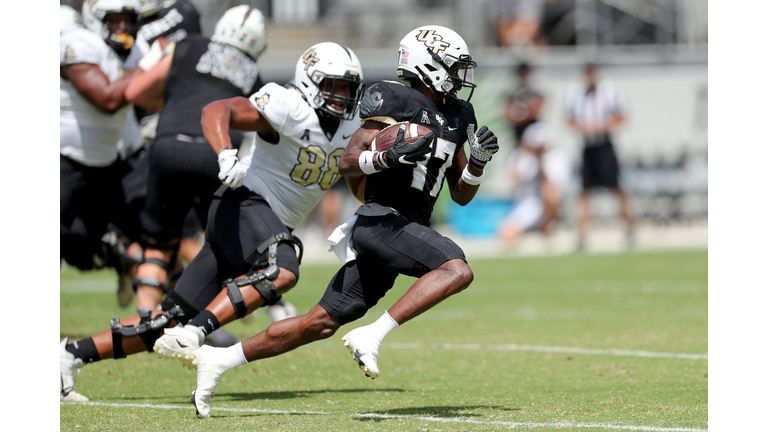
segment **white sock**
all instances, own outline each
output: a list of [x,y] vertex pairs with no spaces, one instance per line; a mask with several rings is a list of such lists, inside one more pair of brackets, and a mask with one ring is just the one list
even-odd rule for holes
[[383,315],[376,321],[368,326],[369,329],[372,330],[373,335],[377,340],[379,344],[383,341],[384,337],[392,330],[399,327],[398,323],[385,311]]
[[248,363],[244,355],[241,342],[236,343],[238,344],[225,348],[216,348],[217,363],[221,366],[223,366],[227,371],[235,367]]

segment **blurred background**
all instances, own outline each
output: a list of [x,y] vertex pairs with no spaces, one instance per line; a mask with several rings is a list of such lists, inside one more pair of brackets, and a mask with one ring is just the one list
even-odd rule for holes
[[[576,246],[575,226],[581,182],[579,171],[583,139],[568,123],[564,103],[569,84],[582,81],[584,64],[597,63],[599,78],[611,81],[623,94],[626,101],[626,122],[612,136],[621,169],[620,183],[628,196],[637,226],[635,247],[707,246],[708,1],[704,0],[252,0],[191,1],[201,13],[203,34],[210,35],[221,13],[233,6],[246,3],[259,8],[268,18],[266,51],[259,59],[263,80],[284,83],[292,78],[296,61],[308,46],[321,41],[335,41],[353,49],[362,62],[366,82],[396,78],[394,73],[399,40],[409,31],[423,24],[443,25],[457,31],[466,40],[478,65],[474,75],[478,86],[472,98],[480,125],[487,125],[498,135],[501,149],[489,166],[478,197],[467,207],[454,206],[447,193],[442,193],[433,216],[433,226],[456,238],[464,248],[478,245],[478,250],[491,254],[506,253],[569,252]],[[519,83],[515,69],[523,62],[530,66],[530,83],[545,99],[538,118],[550,131],[549,145],[567,154],[572,169],[565,186],[554,234],[543,241],[534,233],[512,248],[497,248],[495,242],[500,221],[514,208],[514,183],[508,175],[508,164],[517,145],[505,113],[506,102]],[[623,236],[618,204],[611,194],[594,194],[591,250],[623,248]],[[306,243],[322,246],[329,229],[350,216],[358,204],[341,188],[341,197],[331,205],[328,214],[319,210],[300,227],[299,233]],[[60,0],[78,9],[83,0]]]

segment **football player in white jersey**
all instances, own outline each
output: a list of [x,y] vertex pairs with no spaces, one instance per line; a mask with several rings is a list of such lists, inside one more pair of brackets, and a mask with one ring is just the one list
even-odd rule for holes
[[83,15],[84,27],[70,25],[60,36],[60,194],[61,256],[67,263],[81,269],[87,269],[110,266],[122,271],[125,267],[119,254],[114,253],[115,245],[102,242],[101,237],[107,232],[107,222],[113,222],[126,232],[136,231],[138,225],[124,217],[125,201],[122,196],[121,178],[127,170],[118,156],[118,146],[126,142],[139,139],[137,122],[128,123],[130,108],[122,93],[135,75],[134,68],[148,47],[134,43],[139,18],[135,10],[135,0],[96,0],[85,4]]
[[[117,358],[154,348],[161,356],[178,358],[191,367],[195,352],[208,333],[265,305],[272,304],[298,282],[302,243],[290,233],[313,208],[328,189],[339,179],[338,161],[358,126],[358,106],[364,85],[362,68],[356,55],[348,48],[335,43],[325,42],[310,47],[297,62],[294,85],[267,84],[249,98],[239,97],[212,102],[203,109],[202,122],[205,138],[218,154],[219,178],[225,183],[217,190],[210,208],[204,248],[183,272],[174,290],[170,291],[150,321],[142,322],[139,315],[112,321],[111,329],[71,344],[66,337],[60,344],[62,400],[84,400],[88,399],[74,392],[74,370],[86,364],[108,358]],[[229,130],[256,131],[250,167],[240,161],[230,143]],[[362,176],[349,187],[357,197]],[[168,324],[179,326],[162,331]]]

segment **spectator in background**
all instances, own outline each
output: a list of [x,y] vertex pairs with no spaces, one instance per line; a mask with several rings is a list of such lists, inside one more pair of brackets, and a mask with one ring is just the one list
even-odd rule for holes
[[509,174],[515,183],[514,206],[511,212],[501,223],[499,233],[504,245],[509,246],[526,232],[537,229],[546,236],[551,235],[562,199],[562,191],[570,177],[571,171],[569,158],[562,150],[551,147],[551,136],[548,129],[543,123],[537,122],[532,124],[526,129],[519,147],[512,157],[512,161],[509,167]]
[[577,130],[584,138],[582,174],[582,190],[579,202],[579,213],[577,223],[578,240],[577,249],[583,249],[586,236],[591,218],[590,205],[590,193],[599,188],[609,188],[619,200],[621,216],[625,221],[628,246],[632,247],[634,238],[634,221],[630,212],[627,195],[619,185],[619,166],[612,142],[612,133],[624,123],[626,114],[626,102],[622,93],[609,81],[597,81],[597,65],[588,62],[584,67],[585,84],[574,83],[568,88],[565,101],[568,124]]
[[516,73],[518,78],[518,85],[507,99],[505,109],[505,115],[508,122],[511,126],[515,140],[514,144],[515,148],[519,145],[524,132],[528,126],[538,121],[539,117],[544,101],[543,94],[530,86],[529,79],[531,69],[529,65],[523,62],[518,65],[516,69]]
[[491,12],[496,25],[499,46],[506,47],[533,46],[544,45],[539,33],[544,12],[544,0],[495,0],[492,4]]

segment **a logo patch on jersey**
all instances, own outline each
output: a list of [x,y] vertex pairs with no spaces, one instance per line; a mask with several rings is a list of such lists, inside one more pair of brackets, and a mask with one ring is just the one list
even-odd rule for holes
[[320,60],[316,57],[316,53],[313,47],[312,49],[310,49],[304,54],[302,58],[305,65],[304,69],[305,71],[318,62]]
[[421,119],[421,123],[426,124],[430,124],[430,122],[427,111],[425,110],[424,109],[423,114]]
[[441,126],[444,125],[445,121],[439,114],[437,114],[435,115],[436,119]]
[[74,51],[71,46],[67,46],[65,50],[65,59],[71,59],[75,57],[75,55]]
[[433,30],[421,30],[416,37],[418,41],[423,42],[427,47],[432,49],[434,53],[438,54],[442,51],[446,51],[444,50],[451,45],[447,42],[443,41],[443,38]]
[[304,133],[300,139],[303,140],[310,141],[310,135],[309,137],[310,131],[309,129],[305,129]]
[[361,102],[360,109],[361,113],[363,113],[367,116],[374,112],[382,106],[384,101],[381,92],[366,92]]
[[269,101],[270,99],[270,95],[266,93],[263,96],[259,97],[256,101],[256,106],[261,110],[263,110],[265,106]]

